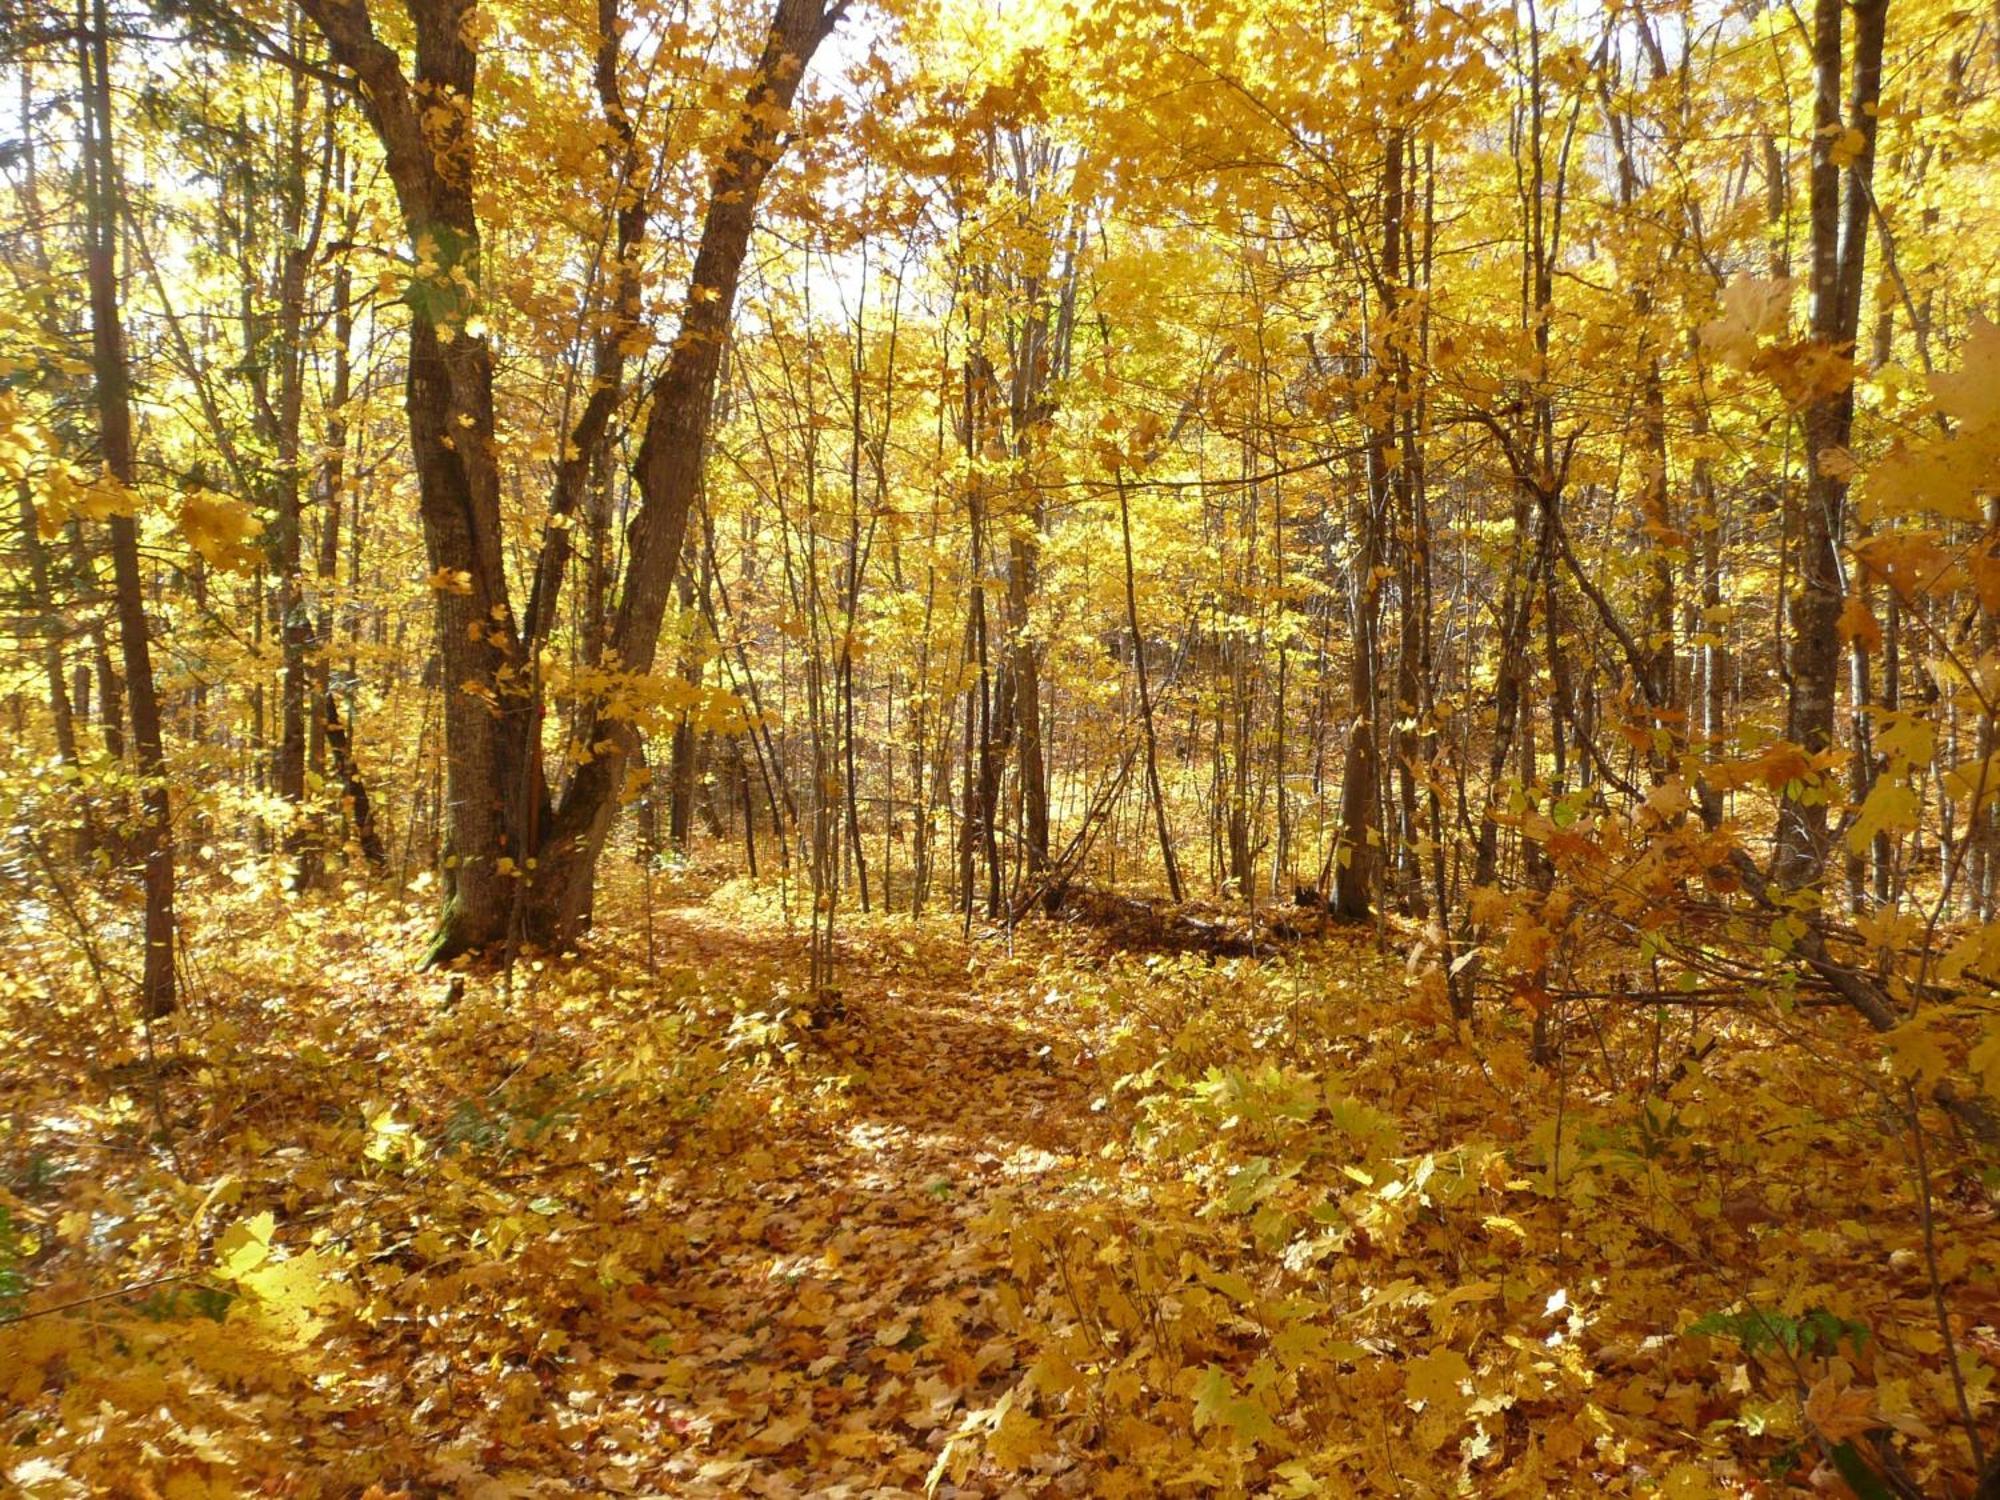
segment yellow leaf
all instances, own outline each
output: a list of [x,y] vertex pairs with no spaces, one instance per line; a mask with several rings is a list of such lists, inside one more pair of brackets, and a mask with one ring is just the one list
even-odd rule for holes
[[1763,279],[1740,274],[1733,278],[1721,296],[1721,315],[1700,327],[1701,341],[1726,359],[1744,360],[1754,353],[1758,337],[1783,332],[1793,284],[1788,278]]
[[200,489],[183,498],[179,518],[181,529],[190,546],[212,565],[238,572],[252,572],[260,560],[259,550],[251,544],[264,530],[263,522],[243,502]]
[[1865,1387],[1847,1387],[1833,1375],[1828,1375],[1812,1386],[1805,1403],[1805,1419],[1829,1442],[1838,1443],[1862,1433],[1877,1425],[1873,1413],[1873,1391]]
[[1707,1500],[1719,1492],[1707,1470],[1697,1463],[1683,1462],[1672,1467],[1663,1479],[1657,1492],[1662,1500]]
[[928,1500],[935,1496],[947,1473],[956,1470],[963,1462],[960,1453],[961,1438],[955,1436],[946,1442],[926,1476],[924,1492]]
[[1461,1385],[1471,1379],[1471,1369],[1465,1357],[1448,1347],[1414,1360],[1406,1367],[1405,1395],[1409,1400],[1437,1404],[1454,1404],[1463,1401]]
[[1866,138],[1858,128],[1850,126],[1841,129],[1832,142],[1829,152],[1829,158],[1836,167],[1844,169],[1854,165],[1866,148]]
[[217,1241],[218,1265],[224,1275],[232,1279],[240,1279],[264,1263],[270,1253],[270,1242],[275,1226],[274,1214],[266,1211],[235,1223]]
[[1992,1020],[1987,1024],[1981,1041],[1973,1047],[1969,1057],[1970,1064],[1980,1078],[1982,1089],[1990,1096],[2000,1100],[2000,1020]]
[[1882,647],[1883,633],[1864,596],[1856,592],[1847,596],[1837,621],[1838,634],[1845,644],[1859,644],[1864,653],[1873,654]]
[[1241,1439],[1253,1443],[1266,1443],[1278,1437],[1276,1426],[1268,1410],[1253,1396],[1240,1396],[1227,1372],[1220,1366],[1211,1363],[1197,1380],[1194,1389],[1193,1419],[1195,1431],[1199,1433],[1214,1425],[1225,1427]]
[[2000,425],[2000,325],[1983,316],[1974,316],[1961,350],[1958,370],[1930,375],[1927,380],[1939,408],[1965,428],[1976,429]]
[[266,1260],[242,1277],[240,1285],[253,1301],[252,1316],[265,1332],[295,1346],[303,1346],[319,1332],[326,1313],[356,1305],[353,1291],[334,1278],[335,1264],[324,1251],[313,1250],[282,1260]]
[[1049,1450],[1050,1438],[1045,1423],[1015,1406],[1006,1412],[988,1439],[987,1449],[997,1463],[1011,1469],[1024,1469]]
[[1878,780],[1865,799],[1847,836],[1850,848],[1858,853],[1867,849],[1879,832],[1899,833],[1917,826],[1920,803],[1917,793],[1904,782],[1885,776]]
[[1931,1017],[1922,1016],[1884,1034],[1892,1066],[1897,1075],[1920,1086],[1927,1086],[1941,1078],[1949,1068],[1949,1063],[1937,1036],[1930,1028]]

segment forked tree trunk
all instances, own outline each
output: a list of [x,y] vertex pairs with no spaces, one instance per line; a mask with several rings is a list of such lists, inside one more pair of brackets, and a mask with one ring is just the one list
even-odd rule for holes
[[[583,718],[580,739],[590,752],[553,811],[541,767],[542,695],[531,648],[552,613],[567,548],[558,538],[543,550],[524,632],[509,600],[495,443],[492,350],[471,322],[480,288],[480,231],[474,204],[472,120],[479,58],[466,0],[409,0],[414,71],[378,35],[366,0],[300,0],[341,66],[358,75],[362,106],[379,140],[411,243],[427,270],[412,282],[406,405],[433,591],[445,704],[445,904],[428,962],[501,945],[519,918],[528,938],[567,944],[587,919],[595,870],[619,803],[634,746],[634,729],[599,702]],[[649,672],[701,472],[716,375],[761,186],[775,160],[802,70],[841,12],[842,0],[780,0],[742,115],[743,128],[718,167],[674,352],[653,390],[636,475],[642,505],[632,523],[625,589],[607,646],[622,672]],[[616,96],[619,20],[613,0],[599,0],[598,85],[614,135],[625,113]],[[551,510],[564,515],[582,499],[593,442],[566,433],[579,457],[564,464]],[[585,411],[585,421],[606,416],[619,391],[615,362]],[[643,207],[621,210],[621,246],[643,228]],[[613,297],[618,317],[637,307],[622,284]],[[461,110],[433,110],[435,97],[464,101]]]
[[[610,644],[622,670],[640,675],[650,670],[701,477],[718,371],[761,188],[781,149],[781,136],[803,72],[839,18],[845,0],[778,0],[770,33],[744,107],[742,134],[725,155],[714,181],[680,327],[667,368],[654,387],[635,472],[642,503],[630,529],[630,561]],[[630,724],[614,718],[599,703],[587,717],[582,738],[593,753],[572,778],[541,847],[529,900],[530,935],[554,947],[574,941],[586,910],[597,863],[616,812],[635,737]]]

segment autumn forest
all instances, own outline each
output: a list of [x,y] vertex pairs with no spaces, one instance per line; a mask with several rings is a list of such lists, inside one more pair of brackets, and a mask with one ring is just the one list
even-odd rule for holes
[[29,1497],[1054,1496],[2000,1497],[2000,7],[1874,0],[0,0],[0,1491]]

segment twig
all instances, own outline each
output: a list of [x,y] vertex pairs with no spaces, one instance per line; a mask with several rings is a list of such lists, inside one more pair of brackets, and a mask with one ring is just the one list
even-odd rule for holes
[[41,1317],[127,1296],[162,1285],[190,1279],[197,1273],[184,1271],[171,1273],[132,1285],[82,1297],[26,1312],[0,1320],[0,1326],[10,1326]]

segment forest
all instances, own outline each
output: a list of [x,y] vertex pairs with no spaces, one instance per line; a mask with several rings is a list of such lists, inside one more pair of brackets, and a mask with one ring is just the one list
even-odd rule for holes
[[1031,1496],[2000,1498],[2000,5],[1881,0],[0,0],[0,1492],[56,1497]]

